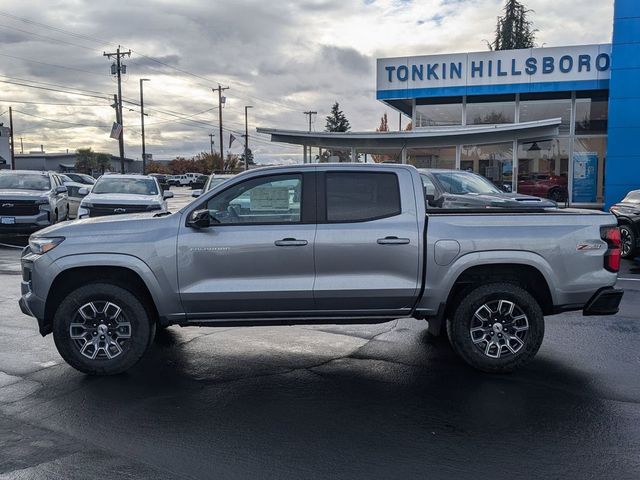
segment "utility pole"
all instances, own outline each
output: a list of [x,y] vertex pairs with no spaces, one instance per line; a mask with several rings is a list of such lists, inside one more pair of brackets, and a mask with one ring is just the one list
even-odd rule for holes
[[220,149],[220,153],[224,163],[224,147],[223,132],[222,109],[223,104],[226,102],[226,98],[222,94],[223,91],[229,89],[229,87],[222,87],[219,83],[217,88],[212,89],[213,92],[218,91],[219,109],[219,127]]
[[210,150],[212,157],[214,154],[214,138],[213,140],[214,135],[215,134],[211,133],[208,135],[210,138]]
[[402,114],[403,113],[399,112],[399,131],[402,131]]
[[[309,127],[308,131],[311,132],[312,126],[312,117],[313,115],[317,115],[317,111],[305,111],[304,114],[308,116]],[[308,152],[308,162],[312,164],[311,155],[311,148],[309,145]],[[304,147],[305,151],[304,158],[307,158],[307,153],[306,155],[307,148],[306,144]]]
[[23,148],[23,137],[19,137],[20,139],[21,152],[19,153],[23,154],[24,153]]
[[115,57],[116,61],[111,68],[111,73],[117,76],[118,91],[117,98],[117,110],[119,119],[119,123],[122,127],[120,136],[119,137],[119,148],[121,169],[121,173],[125,174],[124,159],[124,131],[122,109],[121,73],[126,73],[126,65],[121,65],[121,57],[127,56],[131,56],[131,50],[124,52],[120,52],[120,45],[115,52],[110,53],[104,52],[102,54],[108,58]]
[[10,149],[11,157],[11,170],[15,170],[15,163],[14,140],[14,130],[13,125],[12,108],[10,105],[9,109],[9,113],[10,133],[10,141],[11,151]]
[[144,117],[145,115],[144,110],[143,87],[143,81],[148,81],[150,80],[142,77],[139,81],[140,85],[140,97],[141,119],[141,126],[142,148],[142,171],[143,175],[146,174],[146,155],[145,136]]
[[245,137],[244,160],[244,167],[245,171],[248,170],[248,153],[249,149],[248,146],[248,115],[247,113],[249,108],[253,108],[253,106],[246,106],[244,107],[245,117],[245,133],[244,137]]

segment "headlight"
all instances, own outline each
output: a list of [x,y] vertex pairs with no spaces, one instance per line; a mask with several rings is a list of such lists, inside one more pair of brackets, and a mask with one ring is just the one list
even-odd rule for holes
[[93,208],[93,204],[90,202],[82,202],[80,206],[80,207],[85,208]]
[[29,246],[32,252],[39,255],[46,253],[51,250],[60,244],[64,239],[64,237],[33,237],[29,239]]
[[37,206],[38,205],[49,205],[49,200],[46,198],[40,198],[35,202]]
[[152,204],[147,207],[147,211],[151,211],[158,210],[162,209],[162,206],[158,204]]

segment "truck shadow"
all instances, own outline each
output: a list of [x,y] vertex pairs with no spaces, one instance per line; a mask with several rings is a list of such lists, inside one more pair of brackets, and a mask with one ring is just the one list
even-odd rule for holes
[[[513,375],[484,375],[469,368],[454,355],[446,341],[432,339],[424,332],[409,332],[413,341],[374,345],[373,341],[350,354],[320,361],[310,352],[253,351],[249,349],[216,351],[215,341],[205,341],[202,336],[186,339],[180,332],[170,329],[161,333],[148,357],[127,374],[109,378],[87,378],[83,381],[82,410],[76,410],[74,420],[83,423],[107,407],[112,414],[111,424],[127,425],[126,445],[143,445],[148,455],[166,448],[179,448],[180,456],[171,456],[171,466],[196,475],[194,464],[208,463],[220,477],[309,478],[409,478],[426,469],[438,476],[455,472],[454,478],[513,478],[513,474],[530,475],[533,467],[551,475],[570,472],[582,478],[607,475],[596,458],[576,451],[608,453],[622,442],[629,429],[610,409],[607,395],[582,373],[543,356]],[[632,469],[631,460],[617,455],[616,473],[623,477]],[[291,475],[269,475],[261,469],[266,467]],[[495,452],[508,452],[508,466]],[[580,463],[568,464],[578,454]]]

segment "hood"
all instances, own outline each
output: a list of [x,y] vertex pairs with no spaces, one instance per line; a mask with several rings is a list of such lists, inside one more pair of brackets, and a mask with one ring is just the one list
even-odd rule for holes
[[513,193],[509,193],[465,194],[461,195],[448,193],[444,195],[444,206],[451,208],[464,206],[469,207],[492,207],[515,208],[544,208],[557,207],[556,203],[550,200],[537,197]]
[[138,234],[142,232],[147,232],[152,228],[168,222],[176,221],[172,217],[181,216],[178,214],[162,215],[158,217],[158,212],[148,212],[143,213],[127,214],[87,218],[58,223],[38,231],[34,236],[43,237],[52,236],[75,237],[94,236],[98,235],[102,237],[112,235],[117,235]]
[[42,198],[47,199],[47,191],[30,190],[12,189],[0,189],[0,200],[36,200]]
[[147,195],[125,194],[108,193],[102,194],[90,193],[84,198],[82,203],[86,202],[90,202],[94,204],[107,204],[130,205],[135,205],[161,203],[160,197],[157,195]]

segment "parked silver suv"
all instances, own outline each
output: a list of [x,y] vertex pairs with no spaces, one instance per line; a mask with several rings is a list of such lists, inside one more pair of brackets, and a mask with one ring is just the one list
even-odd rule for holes
[[166,198],[173,198],[173,193],[168,190],[163,192],[156,178],[146,175],[116,175],[105,175],[100,177],[90,191],[81,189],[80,194],[86,193],[85,198],[81,201],[78,211],[77,217],[81,218],[153,211],[157,213],[167,212]]
[[51,172],[23,171],[14,170],[12,171],[0,171],[0,233],[30,233],[68,218],[69,209],[67,194],[67,190],[58,174]]

